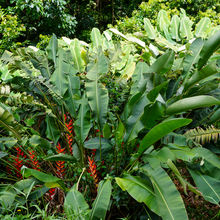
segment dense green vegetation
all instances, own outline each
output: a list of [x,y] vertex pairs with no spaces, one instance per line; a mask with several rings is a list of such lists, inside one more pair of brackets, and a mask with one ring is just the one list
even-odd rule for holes
[[[77,1],[36,1],[21,0],[17,1],[2,1],[0,31],[1,29],[0,88],[0,219],[79,219],[83,220],[110,219],[162,219],[166,220],[207,219],[218,219],[220,199],[220,107],[220,33],[217,16],[219,4],[208,1],[202,4],[198,1],[169,1],[161,0],[144,2],[136,1]],[[126,14],[128,17],[115,21]],[[140,3],[139,9],[132,11]],[[215,12],[211,15],[208,10]]]

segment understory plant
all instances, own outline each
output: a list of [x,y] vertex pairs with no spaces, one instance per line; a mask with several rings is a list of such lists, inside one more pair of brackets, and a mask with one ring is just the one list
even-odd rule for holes
[[[1,58],[1,102],[0,107],[1,143],[1,158],[2,179],[0,199],[2,214],[15,210],[20,206],[25,207],[24,212],[28,215],[35,205],[42,207],[45,203],[49,203],[48,212],[70,219],[98,219],[127,217],[134,219],[159,217],[163,219],[188,219],[183,200],[178,190],[183,189],[183,194],[193,193],[218,207],[220,199],[220,181],[219,177],[220,163],[218,153],[201,145],[186,132],[199,126],[204,127],[210,120],[213,125],[218,125],[219,117],[219,60],[220,30],[207,39],[197,38],[180,52],[171,48],[162,50],[157,54],[149,48],[147,43],[133,36],[126,36],[114,29],[106,30],[103,34],[95,27],[91,33],[91,44],[75,39],[71,40],[67,38],[58,39],[53,35],[46,50],[40,50],[34,47],[21,48],[12,53],[6,51]],[[217,138],[213,138],[213,143],[219,143],[219,130]],[[196,111],[204,112],[201,120]],[[137,202],[130,210],[134,198]],[[187,179],[183,174],[183,170],[188,174]],[[175,182],[178,182],[180,187],[176,189]]]

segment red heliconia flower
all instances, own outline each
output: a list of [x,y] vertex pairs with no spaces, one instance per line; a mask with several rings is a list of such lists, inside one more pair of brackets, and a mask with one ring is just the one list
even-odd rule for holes
[[17,147],[15,148],[17,152],[16,158],[14,158],[14,160],[13,164],[15,168],[16,174],[18,178],[21,178],[22,176],[20,170],[21,172],[21,167],[23,166],[24,162],[23,162],[26,157],[27,157],[24,153],[20,148],[21,147]]
[[55,192],[56,188],[52,188],[48,191],[49,195],[49,199],[52,200],[55,195]]
[[30,160],[32,164],[33,168],[34,169],[40,171],[40,168],[39,163],[36,157],[36,153],[33,149],[32,151],[29,151]]
[[[65,162],[63,161],[56,161],[57,175],[61,178],[63,178],[65,174]],[[57,153],[65,153],[65,148],[62,148],[60,144],[61,143],[58,143],[57,148]]]
[[72,156],[72,144],[73,142],[72,135],[71,135],[73,131],[73,121],[71,118],[68,123],[67,121],[68,117],[67,116],[65,113],[64,116],[65,124],[69,133],[66,134],[68,144],[69,148],[69,150]]
[[97,172],[97,167],[93,158],[92,160],[88,155],[88,157],[89,163],[88,161],[89,167],[89,172],[91,173],[90,176],[92,176],[95,183],[96,189],[98,186],[99,180]]
[[96,149],[92,149],[92,154],[93,158],[94,158],[96,151]]
[[[101,131],[98,129],[96,129],[96,133],[99,133]],[[101,133],[100,137],[103,138],[104,137]]]

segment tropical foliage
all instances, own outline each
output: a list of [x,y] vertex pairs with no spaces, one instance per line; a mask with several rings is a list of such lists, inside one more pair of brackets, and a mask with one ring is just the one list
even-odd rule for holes
[[[0,116],[1,135],[0,142],[1,176],[2,180],[0,199],[2,215],[11,216],[18,210],[30,218],[46,218],[50,214],[50,218],[82,219],[129,218],[133,219],[161,217],[163,219],[173,219],[184,220],[189,218],[181,195],[195,195],[218,207],[220,199],[219,175],[220,169],[219,150],[214,147],[206,147],[205,142],[217,146],[219,142],[219,106],[220,102],[219,83],[219,62],[220,30],[211,31],[208,18],[204,18],[197,25],[193,35],[189,25],[186,30],[184,24],[191,22],[183,10],[180,17],[173,16],[170,23],[166,18],[166,11],[160,11],[158,18],[158,28],[154,28],[149,20],[145,18],[145,30],[139,39],[136,35],[124,34],[113,28],[101,33],[96,27],[92,30],[90,44],[76,38],[72,40],[65,37],[59,39],[53,35],[46,49],[42,50],[32,46],[18,49],[12,52],[5,51],[1,58],[0,77],[1,81]],[[43,211],[45,202],[48,203],[47,214]],[[166,42],[164,46],[158,42],[158,38]]]

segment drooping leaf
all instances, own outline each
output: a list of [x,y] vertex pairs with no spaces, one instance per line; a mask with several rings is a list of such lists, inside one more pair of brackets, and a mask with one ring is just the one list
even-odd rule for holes
[[204,198],[206,200],[210,202],[215,204],[219,204],[220,200],[220,180],[218,180],[214,178],[207,175],[205,175],[197,171],[191,170],[193,169],[188,169],[196,185],[200,191],[201,191]]
[[157,21],[158,26],[160,31],[164,33],[167,39],[168,38],[169,38],[168,34],[168,30],[170,23],[170,22],[167,12],[164,10],[160,10],[158,14]]
[[[94,137],[96,138],[92,138],[87,141],[85,141],[84,146],[85,148],[90,149],[99,149],[100,147],[100,141],[98,137]],[[101,147],[104,151],[104,149],[108,150],[106,149],[111,149],[111,147],[112,147],[110,143],[107,139],[103,138],[101,138]]]
[[180,35],[182,39],[186,38],[188,40],[192,39],[193,37],[192,31],[191,31],[193,23],[189,18],[190,17],[187,17],[184,10],[182,8],[181,10],[182,14],[181,14],[180,18],[181,16],[180,25]]
[[185,56],[183,63],[183,74],[186,74],[190,72],[193,67],[193,66],[199,59],[199,55],[203,47],[204,42],[203,41],[201,38],[197,38],[199,39],[194,40],[192,44],[191,44],[189,49],[190,51],[190,53]]
[[71,41],[70,47],[71,53],[73,57],[74,64],[74,68],[78,71],[77,72],[81,73],[83,72],[85,68],[84,61],[81,56],[81,50],[80,43],[78,39],[74,39],[72,43]]
[[141,119],[143,117],[144,113],[144,109],[147,104],[149,104],[149,100],[147,98],[145,94],[139,98],[133,105],[132,109],[131,114],[128,118],[126,122],[126,132],[124,137],[124,141],[127,142],[129,142],[136,138],[138,134],[144,127],[144,125]]
[[64,209],[68,216],[73,216],[71,217],[77,220],[89,219],[85,217],[88,216],[89,212],[89,207],[85,200],[83,195],[77,190],[75,184],[67,194],[64,203]]
[[218,105],[220,104],[220,100],[217,99],[211,96],[203,95],[199,96],[196,96],[188,98],[185,98],[178,101],[174,103],[169,106],[168,107],[166,113],[169,114],[174,114],[187,111],[190,110],[198,108],[207,107],[214,105]]
[[149,67],[145,62],[138,62],[136,66],[135,70],[132,76],[132,79],[133,83],[131,87],[131,93],[132,95],[135,94],[139,92],[143,92],[146,88],[147,81],[148,80],[144,79],[144,73],[146,72]]
[[155,39],[157,35],[155,30],[150,21],[148,18],[144,18],[144,27],[148,38],[152,39],[153,41]]
[[103,74],[107,74],[109,65],[107,57],[104,54],[99,48],[98,51],[98,52],[94,60],[90,61],[87,67],[88,71],[86,77],[91,80],[98,80],[101,76]]
[[91,39],[93,47],[96,47],[97,49],[102,46],[102,37],[100,32],[98,28],[93,28],[91,34]]
[[155,102],[154,104],[150,106],[146,106],[144,110],[144,113],[141,119],[142,122],[145,128],[150,129],[158,123],[162,118],[165,112],[165,108],[164,104],[163,104],[159,102]]
[[52,60],[54,63],[56,69],[57,59],[56,61],[56,56],[58,49],[58,42],[57,38],[53,33],[53,35],[50,40],[49,44],[47,48],[48,58]]
[[193,120],[189,119],[185,119],[183,118],[175,119],[175,118],[173,119],[165,120],[151,129],[145,136],[142,140],[140,144],[139,151],[138,149],[139,154],[141,154],[148,148],[157,141],[161,139],[163,137],[176,129],[189,124]]
[[60,181],[60,179],[56,177],[49,174],[46,174],[40,171],[33,169],[28,168],[24,166],[21,169],[21,171],[24,177],[29,178],[27,177],[33,176],[37,179],[41,181],[41,182],[48,183]]
[[37,147],[38,146],[42,148],[47,148],[47,149],[51,148],[51,145],[49,141],[45,139],[40,136],[36,135],[33,135],[30,139],[29,137],[29,142],[33,147]]
[[205,67],[198,71],[195,71],[191,78],[189,78],[186,82],[184,88],[185,86],[185,90],[186,89],[192,86],[193,85],[194,85],[200,81],[208,77],[217,73],[218,73],[218,69],[215,63],[211,63],[205,66]]
[[174,56],[175,56],[174,52],[171,50],[169,50],[161,56],[152,64],[147,72],[150,73],[154,72],[158,74],[164,74],[168,72],[171,68],[173,64],[174,60]]
[[72,64],[71,66],[69,62],[68,64],[67,55],[68,52],[61,48],[59,48],[57,55],[58,55],[56,61],[57,63],[56,68],[54,72],[51,77],[50,81],[58,88],[61,95],[63,96],[67,90],[68,88],[67,74],[68,75],[70,75],[73,70],[74,70]]
[[172,39],[175,39],[176,41],[180,41],[179,32],[180,22],[180,18],[176,15],[174,15],[171,20],[170,28]]
[[79,105],[77,101],[81,95],[80,92],[80,78],[77,76],[72,75],[74,74],[69,74],[71,75],[67,76],[68,84],[68,91],[66,99],[65,97],[65,102],[67,106],[68,110],[69,113],[75,118],[77,115],[76,111],[77,112]]
[[0,159],[8,155],[8,153],[0,151]]
[[202,50],[200,54],[200,58],[198,64],[198,69],[201,69],[206,63],[210,57],[214,52],[220,48],[220,30],[218,31],[213,35],[205,42]]
[[208,33],[211,28],[211,20],[207,17],[203,17],[205,18],[200,18],[202,19],[198,22],[200,23],[197,23],[195,30],[195,36],[198,37],[205,38],[208,34]]
[[126,80],[129,80],[132,76],[135,70],[136,64],[135,62],[129,62],[122,71],[121,73],[121,77],[126,78]]
[[182,199],[179,193],[171,179],[163,169],[159,167],[156,169],[152,169],[149,165],[145,165],[145,166],[141,168],[150,178],[153,186],[156,197],[156,200],[159,211],[159,215],[164,219],[174,220],[178,219],[179,220],[187,220],[188,218]]
[[12,124],[14,122],[14,118],[13,116],[7,109],[0,106],[0,127],[3,127],[4,129],[9,131],[13,133],[16,138],[21,139],[20,135],[14,128]]
[[48,139],[53,140],[55,144],[56,144],[59,139],[60,136],[60,132],[56,125],[56,122],[54,118],[47,116],[46,117],[46,122],[47,126],[46,131],[47,138],[50,138]]
[[93,81],[85,83],[87,98],[88,96],[88,101],[91,108],[94,114],[96,121],[99,125],[101,129],[102,129],[105,123],[106,119],[109,98],[108,97],[108,91],[100,82],[99,84],[97,80],[95,81]]
[[197,147],[198,148],[193,148],[192,151],[192,153],[196,154],[200,157],[207,161],[215,167],[219,168],[220,170],[220,160],[217,155],[213,153],[209,150],[205,148]]
[[145,180],[138,176],[125,175],[123,178],[116,177],[115,179],[117,184],[118,184],[123,191],[125,191],[126,190],[134,199],[140,203],[143,202],[149,207],[149,209],[153,211],[157,214],[159,214],[154,191],[152,187],[149,183],[149,182]]
[[31,192],[28,198],[30,201],[33,201],[38,199],[42,197],[48,190],[49,189],[45,186],[41,186],[43,187],[39,187],[35,190]]
[[107,181],[101,181],[99,184],[98,190],[98,194],[95,200],[92,205],[92,209],[90,217],[91,220],[94,220],[105,219],[106,214],[109,206],[112,189],[111,181],[109,180],[105,180]]
[[77,119],[74,124],[74,129],[75,133],[81,144],[83,143],[88,135],[89,131],[91,127],[90,116],[90,111],[88,103],[88,101],[85,97],[85,94],[82,99],[80,101],[80,108],[77,117]]

